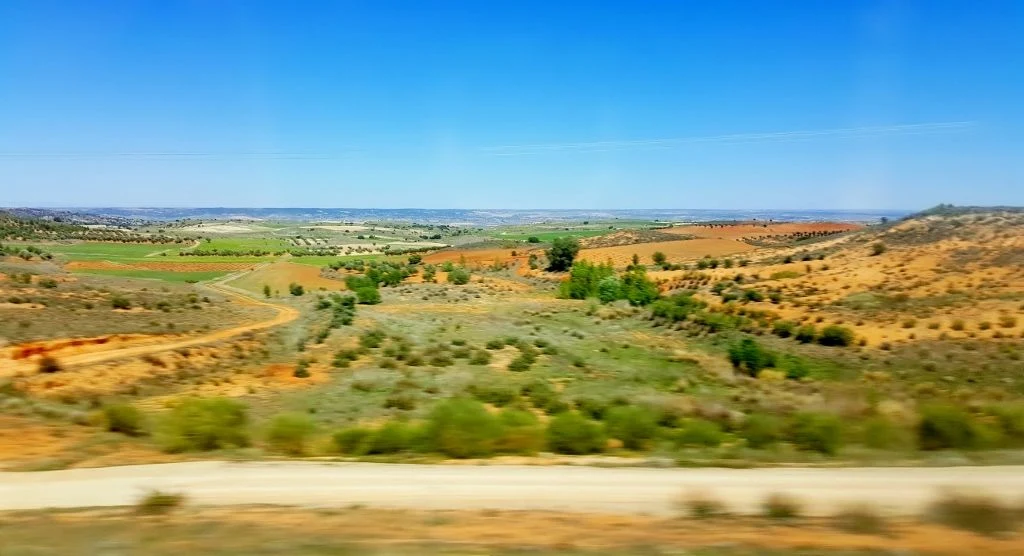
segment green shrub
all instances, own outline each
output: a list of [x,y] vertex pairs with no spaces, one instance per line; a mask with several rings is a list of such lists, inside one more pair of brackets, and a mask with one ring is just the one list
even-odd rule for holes
[[487,457],[494,453],[497,441],[501,435],[501,426],[496,417],[490,414],[482,404],[474,400],[461,398],[453,398],[437,404],[429,415],[425,428],[425,437],[430,449],[451,457],[460,458]]
[[790,439],[797,447],[803,450],[819,452],[828,455],[836,455],[842,443],[842,423],[838,417],[831,414],[807,412],[803,412],[795,415],[790,426]]
[[290,413],[278,415],[272,418],[268,427],[266,440],[271,450],[278,453],[295,456],[300,456],[306,453],[311,437],[315,434],[316,428],[312,420],[304,414]]
[[802,506],[796,498],[785,494],[777,493],[772,493],[762,502],[762,514],[766,517],[773,519],[791,519],[799,517],[802,510]]
[[448,282],[455,285],[464,285],[469,283],[471,276],[469,272],[463,268],[456,268],[448,272],[447,277]]
[[863,424],[863,442],[865,446],[875,449],[898,449],[911,444],[913,440],[907,431],[885,417],[879,416],[867,419]]
[[1008,446],[1015,447],[1019,447],[1024,446],[1024,405],[1018,404],[1004,404],[986,407],[986,412],[995,418],[999,426]]
[[381,330],[371,330],[363,333],[360,337],[359,341],[361,346],[365,348],[374,349],[379,347],[386,337],[386,334]]
[[751,376],[757,376],[758,372],[767,367],[773,367],[775,364],[775,356],[752,338],[746,337],[731,346],[728,351],[728,355],[731,362],[735,368],[744,370]]
[[848,346],[853,343],[854,336],[852,330],[838,325],[829,325],[824,328],[818,338],[818,343],[824,346],[843,347]]
[[335,447],[340,453],[345,454],[357,455],[365,453],[369,447],[369,443],[374,434],[373,430],[361,427],[351,427],[337,432],[333,435],[333,439]]
[[506,346],[504,339],[498,338],[489,340],[485,345],[485,348],[489,350],[498,350],[502,349]]
[[510,371],[517,372],[528,371],[535,359],[535,357],[532,357],[524,353],[522,353],[508,363],[507,369]]
[[573,264],[573,262],[580,249],[580,244],[575,238],[567,237],[560,237],[552,240],[551,248],[545,253],[549,263],[548,270],[556,272],[567,271]]
[[969,449],[978,447],[981,441],[982,432],[972,416],[963,409],[957,406],[942,404],[933,404],[922,407],[917,430],[919,447],[923,450],[964,449]]
[[518,398],[518,392],[512,385],[502,381],[489,378],[475,381],[467,387],[467,392],[479,401],[501,407],[509,404]]
[[486,365],[490,363],[492,357],[491,357],[490,353],[484,350],[475,350],[469,360],[469,365]]
[[786,338],[792,336],[797,326],[793,322],[784,320],[777,320],[773,325],[773,334],[782,338]]
[[987,535],[1014,531],[1021,519],[1019,513],[1004,505],[996,498],[979,493],[947,490],[930,507],[929,516],[932,520],[947,526]]
[[783,424],[781,420],[775,416],[764,414],[750,414],[744,421],[740,434],[741,437],[746,440],[747,446],[756,449],[766,448],[773,445],[782,439],[784,430]]
[[107,430],[113,432],[121,433],[130,436],[140,436],[145,434],[145,418],[142,412],[134,406],[129,404],[119,403],[107,405],[103,407],[103,414]]
[[381,296],[377,287],[365,286],[355,289],[354,292],[359,304],[368,304],[366,305],[379,304],[381,301]]
[[877,508],[867,504],[858,504],[842,508],[833,518],[833,524],[836,528],[846,532],[858,534],[873,535],[885,534],[889,528],[886,521]]
[[396,420],[388,422],[373,432],[365,445],[365,453],[370,455],[391,454],[412,451],[417,443],[418,432],[414,426],[406,422]]
[[691,517],[698,519],[705,519],[723,516],[729,513],[724,503],[705,492],[692,492],[683,496],[679,502],[679,506]]
[[675,439],[677,445],[684,446],[701,446],[714,447],[720,445],[723,440],[724,435],[720,426],[716,423],[702,419],[694,419],[684,424],[682,429]]
[[305,292],[304,287],[300,284],[295,283],[291,283],[289,286],[289,291],[291,295],[296,296],[302,296]]
[[624,448],[632,450],[642,449],[658,433],[658,427],[655,416],[648,408],[635,406],[619,406],[609,410],[604,419],[608,435],[621,441]]
[[553,452],[565,454],[584,454],[595,453],[603,451],[606,442],[604,433],[600,424],[585,418],[577,412],[568,411],[559,414],[550,420],[547,430],[547,442],[549,447]]
[[611,405],[607,400],[592,397],[579,397],[574,400],[575,407],[580,413],[589,418],[598,420],[602,420],[609,409]]
[[249,446],[248,422],[247,407],[239,401],[223,398],[194,398],[182,401],[160,420],[157,430],[156,440],[163,450],[168,452],[207,451],[233,447]]
[[801,343],[810,343],[814,342],[817,336],[817,331],[813,325],[804,325],[797,328],[794,338]]
[[132,305],[131,301],[126,298],[119,296],[115,296],[111,298],[111,304],[113,309],[127,310],[131,309]]
[[495,446],[497,452],[526,455],[532,455],[542,450],[545,444],[545,438],[544,429],[535,415],[527,411],[508,408],[500,413],[498,417],[501,427],[501,435]]
[[161,515],[166,514],[182,506],[185,502],[185,495],[178,493],[173,493],[156,490],[151,490],[144,495],[136,504],[136,512],[143,515]]

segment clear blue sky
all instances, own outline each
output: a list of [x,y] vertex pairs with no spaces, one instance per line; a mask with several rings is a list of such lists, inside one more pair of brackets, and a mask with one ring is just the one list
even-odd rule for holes
[[625,1],[325,2],[229,0],[155,1],[87,1],[6,0],[0,3],[0,205],[97,206],[245,206],[485,208],[920,208],[938,203],[1024,205],[1024,1]]

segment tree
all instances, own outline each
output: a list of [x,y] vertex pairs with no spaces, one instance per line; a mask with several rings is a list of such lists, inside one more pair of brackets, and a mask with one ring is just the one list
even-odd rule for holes
[[413,254],[408,257],[408,262],[410,265],[414,265],[419,264],[422,260],[422,256],[418,254]]
[[264,285],[263,288],[263,292],[264,296],[268,298],[271,297],[271,289],[268,285]]
[[377,304],[381,302],[381,296],[379,291],[377,288],[370,286],[364,286],[354,290],[355,293],[360,304]]
[[536,243],[540,243],[540,241],[539,237],[535,236],[530,236],[527,241],[534,244]]
[[546,253],[549,262],[548,271],[562,272],[571,268],[580,248],[579,242],[575,238],[567,237],[553,239],[551,248]]
[[289,290],[292,296],[302,296],[305,292],[304,287],[300,284],[294,283],[289,284]]
[[618,299],[621,297],[621,282],[616,276],[607,276],[599,281],[597,285],[597,293],[599,300],[603,303],[609,303]]
[[666,256],[663,252],[657,251],[653,253],[652,258],[654,264],[659,265],[663,265],[668,261]]
[[632,262],[632,266],[638,266],[640,263],[640,258],[638,254],[634,253],[632,256],[631,260]]

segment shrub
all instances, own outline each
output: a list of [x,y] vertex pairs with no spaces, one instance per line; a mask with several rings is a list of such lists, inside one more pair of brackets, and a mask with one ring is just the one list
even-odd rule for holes
[[837,416],[830,414],[807,412],[795,414],[790,429],[790,438],[797,447],[803,450],[819,452],[828,455],[836,455],[842,443],[842,423]]
[[293,373],[293,377],[300,378],[307,378],[311,375],[308,370],[309,364],[308,360],[301,360],[297,363]]
[[496,442],[501,435],[501,426],[497,419],[489,413],[481,403],[474,400],[459,398],[452,398],[438,404],[429,415],[425,429],[425,437],[430,449],[455,458],[485,457],[494,454]]
[[120,403],[107,405],[103,407],[103,415],[107,431],[121,433],[130,436],[140,436],[145,434],[145,419],[143,414],[136,407],[129,404]]
[[417,439],[417,430],[411,425],[403,421],[389,421],[372,433],[365,445],[365,453],[373,455],[382,454],[390,454],[411,451]]
[[792,336],[796,327],[794,322],[783,320],[777,320],[773,325],[773,334],[782,338],[786,338]]
[[539,237],[535,236],[529,236],[527,240],[529,244],[530,243],[534,243],[532,244],[540,243],[540,241]]
[[797,499],[789,495],[778,493],[772,493],[762,502],[762,512],[765,517],[776,519],[792,519],[800,516],[802,509],[802,505]]
[[690,492],[683,496],[680,500],[679,504],[683,510],[687,512],[691,517],[698,519],[705,519],[727,515],[728,512],[723,502],[713,497],[709,494],[705,492]]
[[865,446],[875,449],[897,449],[908,445],[912,440],[906,431],[885,417],[877,416],[866,420],[863,425],[863,442]]
[[144,495],[136,504],[136,512],[143,515],[159,515],[166,514],[182,506],[185,501],[185,495],[178,493],[173,493],[156,490],[151,490]]
[[304,287],[300,284],[295,283],[291,283],[289,286],[289,291],[291,295],[296,296],[302,296],[305,292]]
[[871,245],[871,256],[878,256],[886,252],[887,248],[885,244],[880,242],[877,242]]
[[294,456],[300,456],[305,454],[311,437],[315,434],[316,428],[312,420],[306,415],[294,413],[279,414],[271,419],[267,432],[267,442],[272,451]]
[[775,357],[752,338],[747,337],[732,345],[727,352],[731,363],[737,369],[742,369],[752,376],[757,376],[758,372],[764,368],[769,367],[773,367],[775,363]]
[[1012,328],[1016,327],[1017,323],[1017,318],[1013,316],[1009,315],[1004,315],[999,318],[999,323],[1001,327],[1006,328]]
[[333,436],[334,445],[341,454],[347,454],[358,455],[364,453],[368,450],[368,445],[374,433],[371,429],[360,427],[353,427],[337,431]]
[[980,440],[980,430],[972,417],[963,409],[953,405],[933,404],[922,408],[917,430],[919,447],[923,450],[968,449],[977,447]]
[[747,446],[756,449],[768,447],[779,441],[783,435],[783,424],[781,420],[771,415],[763,414],[752,414],[746,418],[741,429],[740,436],[746,440]]
[[363,333],[360,337],[359,341],[361,346],[370,349],[374,349],[379,347],[386,337],[386,334],[381,330],[371,330]]
[[551,248],[546,251],[546,255],[549,263],[548,270],[557,272],[566,271],[573,265],[573,262],[580,249],[580,245],[577,239],[569,237],[563,237],[559,238],[555,238],[552,242]]
[[597,423],[587,419],[575,411],[567,411],[557,415],[549,422],[547,430],[547,440],[549,448],[556,453],[569,454],[585,454],[601,452],[604,448],[606,440],[601,426]]
[[518,392],[510,385],[500,381],[488,380],[479,380],[469,385],[467,392],[477,399],[485,403],[489,403],[499,407],[507,405],[513,401],[518,397]]
[[38,285],[44,288],[51,289],[57,288],[58,284],[56,280],[48,278],[40,278],[38,281]]
[[876,507],[865,504],[856,504],[844,508],[833,517],[833,523],[836,528],[849,533],[876,535],[887,533],[888,528],[887,523]]
[[636,406],[621,406],[610,409],[604,419],[609,436],[620,440],[625,448],[633,450],[640,450],[656,435],[658,428],[655,416],[649,409]]
[[422,262],[422,256],[419,254],[411,254],[408,258],[408,264],[412,265],[416,265]]
[[848,346],[853,343],[853,333],[850,329],[837,325],[829,325],[824,328],[818,338],[818,343],[824,346],[843,347]]
[[119,296],[115,296],[111,298],[111,305],[113,309],[127,310],[131,309],[132,305],[131,301],[126,298]]
[[526,411],[514,409],[505,409],[499,414],[498,418],[502,428],[501,435],[495,446],[497,452],[527,455],[535,454],[544,448],[545,441],[544,428],[533,413]]
[[536,358],[532,357],[524,353],[522,353],[512,360],[507,367],[509,371],[520,372],[528,370]]
[[488,341],[485,345],[485,348],[489,350],[499,350],[504,348],[506,344],[504,340],[499,338],[497,338]]
[[249,444],[247,407],[239,401],[223,398],[194,398],[183,401],[175,407],[161,420],[157,429],[157,442],[166,452],[207,451],[231,447],[243,447]]
[[614,276],[607,276],[599,281],[597,285],[597,298],[603,303],[609,303],[621,298],[622,294],[622,285],[620,279]]
[[966,328],[965,322],[961,319],[956,319],[951,322],[950,328],[955,331],[962,331]]
[[683,427],[682,431],[676,436],[676,443],[681,446],[699,446],[714,447],[720,445],[724,436],[720,426],[716,423],[702,419],[695,419],[686,423]]
[[381,301],[381,296],[379,291],[376,287],[368,286],[364,286],[354,290],[356,296],[359,304],[368,304],[366,305],[379,304]]
[[48,374],[60,372],[62,368],[58,361],[52,356],[45,355],[39,360],[37,368],[39,373]]
[[473,353],[468,362],[472,365],[486,365],[490,363],[491,359],[490,353],[484,350],[477,350],[473,352]]
[[456,268],[447,273],[447,281],[452,284],[457,285],[464,285],[470,282],[470,272],[462,268]]
[[929,515],[933,520],[947,526],[988,535],[1014,531],[1020,518],[1014,510],[1005,506],[993,497],[978,493],[949,490],[942,493],[938,499],[931,505]]
[[594,419],[601,420],[610,407],[609,401],[591,397],[581,397],[574,400],[574,403],[578,411],[585,416]]
[[799,327],[793,337],[800,343],[809,343],[814,342],[817,336],[817,331],[813,325],[804,325]]

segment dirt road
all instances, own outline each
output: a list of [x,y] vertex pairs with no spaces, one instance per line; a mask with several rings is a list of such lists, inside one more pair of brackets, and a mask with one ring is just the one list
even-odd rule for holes
[[[67,368],[82,365],[95,364],[118,359],[136,357],[182,348],[218,342],[250,332],[282,325],[297,319],[300,315],[299,311],[291,307],[266,302],[253,298],[241,291],[226,285],[226,282],[241,275],[237,273],[225,277],[214,283],[201,286],[235,299],[245,304],[265,306],[274,309],[277,313],[272,319],[250,323],[231,328],[219,330],[203,335],[166,342],[120,347],[107,350],[86,352],[69,355],[54,354],[58,359],[62,367]],[[34,362],[30,361],[8,363],[11,373],[18,371],[20,366],[26,369],[34,368]]]
[[390,508],[544,510],[664,515],[678,513],[675,503],[683,493],[693,489],[709,492],[736,513],[757,513],[766,494],[780,492],[801,498],[809,515],[826,515],[851,502],[871,502],[892,515],[918,515],[943,487],[975,488],[1018,504],[1024,494],[1024,467],[765,469],[678,469],[535,466],[418,465],[354,463],[274,462],[250,463],[190,462],[184,463],[22,473],[0,473],[0,510],[131,505],[150,488],[185,493],[192,503],[215,505],[270,504],[309,506],[347,506],[357,504]]

